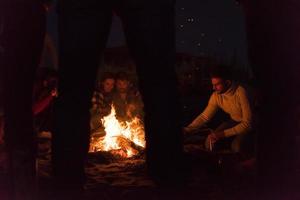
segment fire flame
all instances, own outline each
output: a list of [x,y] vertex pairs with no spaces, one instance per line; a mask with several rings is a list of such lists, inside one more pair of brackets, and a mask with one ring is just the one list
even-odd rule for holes
[[[131,144],[133,144],[138,147],[145,148],[145,135],[143,123],[141,121],[138,117],[136,117],[129,121],[121,122],[116,118],[116,112],[114,107],[112,104],[111,113],[107,116],[103,117],[101,120],[102,124],[103,124],[106,135],[104,137],[97,139],[92,139],[90,146],[90,152],[103,151],[111,151],[116,153],[122,156],[128,158],[138,154],[138,150],[134,149]],[[122,150],[124,151],[117,151]]]

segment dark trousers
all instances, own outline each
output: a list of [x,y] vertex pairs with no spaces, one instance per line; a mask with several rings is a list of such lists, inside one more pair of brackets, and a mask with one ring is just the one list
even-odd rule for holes
[[40,57],[42,50],[44,40],[45,26],[45,16],[44,9],[41,2],[37,1],[12,1],[1,1],[0,6],[0,41],[1,49],[0,56],[1,75],[3,80],[4,90],[4,123],[5,143],[9,154],[10,168],[11,188],[15,199],[32,199],[30,187],[34,180],[35,172],[36,136],[33,127],[32,100],[32,96],[35,71],[40,61]]
[[[254,156],[255,148],[255,131],[253,130],[249,132],[248,133],[236,135],[228,138],[225,138],[217,142],[215,145],[216,150],[228,149],[232,151],[234,153],[238,153],[244,158],[248,158],[252,156]],[[215,130],[215,132],[222,131],[226,129],[231,128],[237,125],[239,123],[232,120],[228,120],[228,121],[221,123]]]
[[165,178],[175,177],[168,174],[176,168],[182,155],[181,110],[177,88],[177,81],[174,68],[175,58],[174,0],[156,0],[152,1],[138,0],[110,1],[88,0],[65,0],[60,2],[58,9],[59,17],[60,63],[59,94],[55,107],[55,120],[52,150],[53,150],[52,158],[55,175],[62,180],[72,180],[82,185],[84,178],[84,161],[89,147],[89,110],[99,59],[105,48],[111,24],[113,8],[122,19],[124,30],[130,52],[136,63],[140,89],[145,106],[145,127],[147,147],[146,151],[148,172],[156,177]]
[[296,160],[299,153],[296,150],[296,136],[297,132],[296,109],[300,102],[300,96],[298,91],[300,86],[299,76],[300,72],[300,58],[298,54],[300,47],[299,32],[300,34],[300,13],[299,15],[300,2],[292,0],[280,1],[282,0],[267,0],[257,1],[243,0],[243,6],[245,11],[248,40],[250,62],[262,94],[263,100],[261,104],[260,114],[260,122],[258,126],[257,148],[258,172],[258,188],[261,195],[261,199],[297,199],[295,194],[298,177],[296,175]]

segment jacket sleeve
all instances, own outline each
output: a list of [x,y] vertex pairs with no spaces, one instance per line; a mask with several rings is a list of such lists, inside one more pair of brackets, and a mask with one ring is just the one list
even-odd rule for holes
[[37,102],[35,102],[32,108],[33,112],[34,117],[35,116],[37,115],[46,109],[50,104],[53,99],[53,96],[50,95],[46,97]]
[[224,130],[225,137],[228,137],[241,134],[244,134],[250,131],[252,128],[253,119],[251,107],[249,100],[249,98],[245,89],[241,88],[238,94],[239,102],[241,107],[242,115],[242,120],[235,126],[231,128]]
[[217,103],[217,97],[215,93],[213,93],[210,98],[207,106],[203,112],[198,116],[185,128],[187,132],[192,132],[196,131],[200,128],[212,118],[215,114],[219,107]]

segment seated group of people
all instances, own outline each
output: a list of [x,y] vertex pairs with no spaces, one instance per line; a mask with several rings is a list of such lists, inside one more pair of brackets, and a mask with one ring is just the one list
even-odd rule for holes
[[132,82],[128,74],[124,72],[119,72],[115,74],[110,72],[107,72],[102,75],[101,79],[97,82],[95,91],[92,98],[91,117],[91,127],[92,131],[101,128],[101,123],[100,119],[110,114],[113,105],[115,109],[116,113],[116,118],[120,121],[127,121],[136,117],[143,118],[143,103],[139,91],[134,87]]
[[[254,114],[254,100],[249,88],[233,80],[232,73],[228,66],[215,66],[210,69],[210,76],[212,85],[214,92],[212,93],[207,105],[203,112],[194,119],[190,124],[183,128],[183,131],[187,136],[200,130],[214,117],[218,110],[221,110],[228,114],[229,117],[223,120],[207,137],[204,145],[207,149],[216,151],[226,149],[234,153],[240,153],[248,158],[253,156],[255,151],[254,144],[255,131]],[[117,118],[121,121],[131,119],[135,116],[143,117],[143,105],[140,94],[137,89],[132,87],[128,74],[121,72],[115,75],[112,73],[104,73],[102,78],[97,86],[92,99],[92,106],[91,110],[92,118],[91,129],[99,127],[101,123],[99,119],[109,114],[111,110],[111,104],[115,106]]]
[[[220,108],[231,117],[225,120],[207,136],[205,143],[205,147],[210,150],[215,149],[217,150],[225,147],[229,148],[232,152],[250,155],[254,155],[254,127],[253,100],[246,88],[232,79],[230,71],[224,67],[219,66],[212,69],[210,74],[212,86],[214,91],[211,96],[206,107],[202,113],[193,120],[190,124],[183,128],[183,132],[187,135],[197,132],[209,122]],[[102,128],[101,118],[110,114],[113,104],[116,111],[116,116],[119,121],[126,121],[138,117],[143,120],[143,103],[138,89],[133,87],[128,74],[124,72],[115,73],[107,72],[102,75],[101,80],[97,82],[95,91],[92,98],[92,106],[90,110],[91,114],[91,132],[96,131]],[[47,117],[51,116],[46,111],[50,109],[54,98],[57,96],[57,74],[54,72],[45,72],[35,90],[33,112],[36,117],[36,124],[39,129],[43,129],[46,122],[52,122]]]

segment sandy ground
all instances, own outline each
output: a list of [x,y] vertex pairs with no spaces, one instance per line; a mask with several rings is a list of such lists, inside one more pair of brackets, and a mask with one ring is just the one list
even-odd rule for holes
[[[240,199],[246,191],[249,195],[248,196],[251,200],[253,195],[252,186],[254,174],[251,170],[246,173],[239,172],[234,166],[234,157],[228,154],[226,159],[222,160],[222,170],[218,170],[218,165],[212,165],[207,161],[211,159],[203,151],[203,146],[199,144],[199,137],[195,136],[194,138],[190,138],[185,146],[187,167],[190,171],[188,181],[183,185],[177,188],[160,189],[146,174],[145,167],[145,162],[143,154],[129,159],[120,158],[119,156],[113,156],[108,152],[89,153],[86,171],[88,179],[85,188],[85,198],[88,199],[143,199],[147,200],[164,199],[204,199],[208,200],[227,199]],[[39,172],[39,176],[43,183],[45,197],[49,191],[46,184],[51,181],[50,158],[50,139],[40,139]]]
[[[98,199],[107,200],[131,200],[140,199],[144,200],[173,199],[177,199],[232,200],[255,200],[254,185],[255,170],[253,168],[247,169],[238,167],[235,156],[230,154],[225,154],[222,159],[220,165],[212,165],[210,161],[214,159],[206,154],[203,150],[203,146],[199,144],[199,137],[196,136],[185,143],[186,163],[188,165],[189,175],[188,181],[182,186],[174,188],[160,188],[146,175],[145,166],[145,162],[143,154],[133,158],[128,159],[124,159],[117,156],[113,156],[108,152],[89,153],[86,172],[88,178],[85,187],[84,200],[94,200]],[[40,192],[40,200],[54,200],[51,187],[50,142],[51,139],[47,137],[39,137],[38,171]],[[0,200],[4,199],[7,184],[5,181],[7,172],[5,155],[2,150],[0,154]],[[300,174],[300,161],[298,164],[298,174]],[[298,141],[300,145],[300,137]]]

